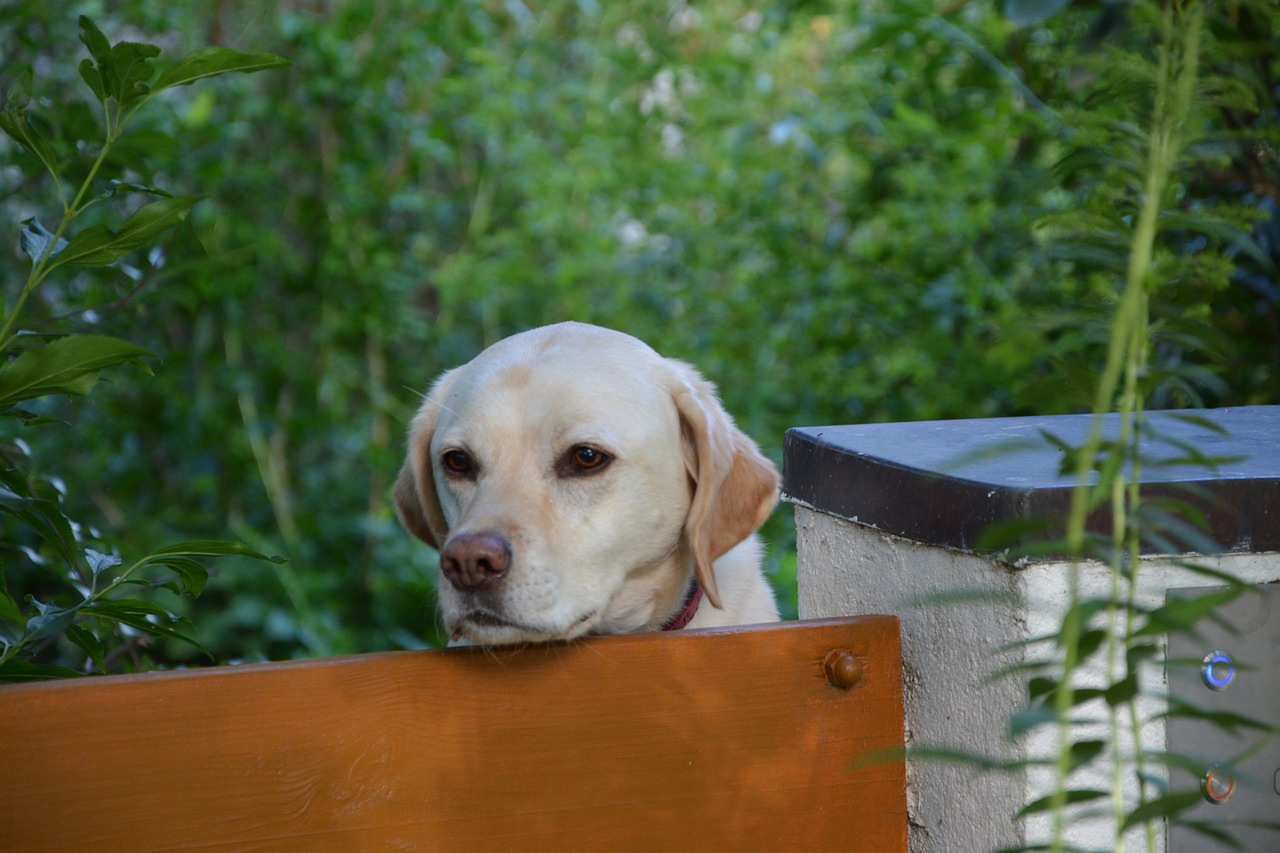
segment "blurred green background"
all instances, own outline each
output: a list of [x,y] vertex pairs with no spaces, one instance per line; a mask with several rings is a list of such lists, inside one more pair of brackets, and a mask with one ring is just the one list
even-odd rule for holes
[[[106,175],[211,196],[157,249],[107,270],[58,275],[40,289],[25,324],[41,331],[104,331],[154,352],[154,377],[126,369],[55,413],[71,422],[25,445],[21,426],[5,426],[4,449],[63,487],[66,510],[91,537],[127,552],[181,539],[237,537],[289,564],[220,562],[202,598],[186,604],[197,636],[221,662],[435,645],[434,555],[398,528],[389,499],[408,420],[429,380],[503,336],[569,318],[619,328],[696,365],[719,386],[727,409],[776,461],[788,426],[1070,412],[1087,408],[1126,251],[1150,91],[1141,84],[1152,38],[1150,10],[1140,3],[989,2],[580,2],[345,0],[246,3],[0,2],[0,76],[25,63],[36,68],[36,111],[61,149],[92,159],[97,120],[79,78],[76,15],[89,14],[110,37],[158,43],[168,59],[209,44],[286,55],[293,67],[170,92],[141,115],[106,167]],[[1157,407],[1280,403],[1277,261],[1280,251],[1275,4],[1212,3],[1195,148],[1171,193],[1158,259],[1151,399]],[[0,141],[0,224],[12,235],[0,253],[0,279],[9,293],[29,267],[15,244],[20,221],[60,215],[52,190],[27,157]],[[3,528],[0,556],[11,593],[55,594],[19,530]],[[768,524],[769,568],[787,611],[794,616],[794,532],[785,506]],[[193,649],[155,645],[152,663],[200,662]]]

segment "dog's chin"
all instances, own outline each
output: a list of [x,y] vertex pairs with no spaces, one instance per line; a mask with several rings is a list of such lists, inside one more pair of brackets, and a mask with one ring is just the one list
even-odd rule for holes
[[573,640],[588,633],[598,620],[597,615],[594,611],[572,620],[563,626],[530,624],[485,610],[469,610],[448,620],[451,641],[455,643],[462,640],[474,645],[489,646],[523,645]]

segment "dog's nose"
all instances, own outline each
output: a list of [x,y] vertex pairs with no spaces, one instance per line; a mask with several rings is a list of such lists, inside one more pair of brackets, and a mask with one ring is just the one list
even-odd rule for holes
[[505,575],[510,565],[511,549],[509,542],[499,534],[490,532],[457,534],[447,541],[440,555],[441,571],[454,587],[460,591],[475,591],[489,588]]

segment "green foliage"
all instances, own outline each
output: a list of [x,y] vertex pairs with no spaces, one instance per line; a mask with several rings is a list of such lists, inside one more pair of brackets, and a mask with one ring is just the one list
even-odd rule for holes
[[[189,55],[158,75],[149,63],[161,54],[157,46],[123,42],[112,45],[89,18],[80,17],[80,37],[93,56],[80,64],[80,74],[102,106],[105,126],[100,152],[71,200],[66,195],[62,157],[45,138],[29,110],[35,89],[31,69],[22,70],[10,88],[0,127],[53,180],[62,217],[52,233],[35,219],[26,220],[18,241],[32,265],[12,304],[7,292],[0,348],[0,414],[29,428],[57,424],[59,420],[17,407],[21,404],[37,405],[52,395],[87,395],[104,371],[132,363],[146,369],[147,350],[101,334],[41,335],[14,332],[28,300],[53,271],[63,266],[97,267],[115,264],[182,222],[199,197],[173,197],[166,191],[114,179],[101,194],[91,198],[101,170],[130,119],[152,96],[168,88],[230,71],[249,71],[281,66],[285,61],[268,55],[248,56],[222,49]],[[213,557],[268,558],[238,543],[196,542],[167,547],[145,556],[114,577],[104,574],[123,563],[122,557],[83,546],[89,536],[65,514],[61,495],[52,482],[26,471],[6,452],[0,483],[0,510],[38,543],[20,546],[40,584],[52,583],[52,590],[27,593],[22,607],[10,591],[10,565],[8,557],[0,585],[0,681],[70,676],[93,668],[102,673],[119,666],[122,655],[143,642],[177,640],[204,651],[198,642],[177,627],[191,622],[146,598],[120,598],[129,586],[197,597],[206,584],[207,571],[198,559]],[[165,196],[135,210],[116,231],[98,223],[71,233],[73,223],[95,205],[124,191]],[[40,659],[61,639],[81,654],[85,666],[76,669]],[[173,575],[155,581],[151,569],[167,569]]]
[[[1164,763],[1166,772],[1182,772],[1194,764],[1181,756],[1148,754],[1143,747],[1139,698],[1151,693],[1144,665],[1159,653],[1152,640],[1174,631],[1189,631],[1249,588],[1237,579],[1176,558],[1185,552],[1218,553],[1201,512],[1175,501],[1147,501],[1137,484],[1153,449],[1172,444],[1180,464],[1196,464],[1211,472],[1223,461],[1152,429],[1142,413],[1149,404],[1199,405],[1224,390],[1218,379],[1224,354],[1230,350],[1213,331],[1204,309],[1214,294],[1229,289],[1236,264],[1274,271],[1274,259],[1247,230],[1263,215],[1210,197],[1186,197],[1197,170],[1222,169],[1230,158],[1215,142],[1215,109],[1244,107],[1256,114],[1268,91],[1232,85],[1214,66],[1213,31],[1225,22],[1197,2],[1127,6],[1133,20],[1080,59],[1093,76],[1084,109],[1073,109],[1058,173],[1069,185],[1092,176],[1090,197],[1043,219],[1050,250],[1088,278],[1092,291],[1105,298],[1106,335],[1097,335],[1092,321],[1061,337],[1056,353],[1082,359],[1092,375],[1094,426],[1087,441],[1077,448],[1052,439],[1074,466],[1076,484],[1064,539],[1033,547],[1069,555],[1069,602],[1058,633],[1044,639],[1046,653],[1010,673],[1027,679],[1029,705],[1010,721],[1015,737],[1044,724],[1056,728],[1055,785],[1051,794],[1025,806],[1020,816],[1047,812],[1053,831],[1045,849],[1065,851],[1068,828],[1080,804],[1110,798],[1115,842],[1122,847],[1128,830],[1142,828],[1147,849],[1155,850],[1157,823],[1176,820],[1200,799],[1199,793],[1169,793],[1165,776],[1148,768]],[[1221,594],[1149,609],[1136,604],[1142,553],[1153,551],[1224,586]],[[1100,600],[1081,599],[1078,561],[1096,559],[1112,569],[1111,596]],[[1274,736],[1274,725],[1179,705],[1169,713],[1191,715],[1232,731],[1243,728]],[[1101,751],[1096,740],[1082,741],[1081,708],[1102,702],[1110,734]],[[1276,10],[1246,3],[1234,11],[1251,34],[1275,32]],[[1104,755],[1111,767],[1111,791],[1076,788],[1082,766]],[[1101,658],[1107,677],[1103,686],[1081,687],[1079,681],[1087,662]],[[1121,425],[1118,437],[1103,440],[1101,415],[1118,411]],[[1100,511],[1110,518],[1110,537],[1090,536],[1086,530]],[[1136,798],[1124,793],[1129,779],[1136,780]],[[1088,744],[1088,761],[1080,762],[1080,745]],[[1261,79],[1275,80],[1274,61]]]

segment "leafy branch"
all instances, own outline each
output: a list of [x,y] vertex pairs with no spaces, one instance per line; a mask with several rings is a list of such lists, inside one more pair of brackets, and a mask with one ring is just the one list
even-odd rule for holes
[[[46,336],[20,332],[18,324],[30,297],[60,267],[106,267],[153,242],[159,235],[182,222],[202,196],[176,196],[160,188],[114,179],[101,188],[101,174],[112,151],[137,113],[162,91],[231,72],[244,73],[287,66],[288,61],[272,54],[247,54],[219,47],[194,51],[162,70],[152,66],[161,49],[153,45],[124,42],[112,44],[88,17],[79,18],[79,36],[91,55],[80,63],[79,72],[101,106],[103,139],[90,168],[70,199],[57,152],[29,116],[35,78],[30,68],[22,69],[9,87],[0,127],[52,179],[62,214],[52,232],[35,218],[24,222],[18,243],[32,265],[11,305],[6,297],[0,337],[0,415],[31,427],[54,421],[18,406],[54,395],[83,396],[93,388],[103,370],[133,363],[146,371],[149,352],[133,344],[105,335]],[[173,545],[148,554],[108,580],[108,571],[124,563],[121,557],[80,546],[81,528],[63,514],[57,492],[40,488],[26,472],[7,467],[0,471],[0,511],[34,533],[51,559],[29,550],[33,562],[58,585],[69,581],[81,598],[70,606],[26,595],[31,612],[26,616],[0,576],[0,681],[78,675],[77,670],[25,660],[62,635],[100,671],[106,671],[110,659],[103,635],[114,629],[201,646],[180,628],[189,621],[146,599],[117,597],[129,586],[168,592],[197,597],[209,579],[203,558],[235,557],[282,562],[235,542],[205,541]],[[93,206],[128,192],[157,197],[137,209],[116,229],[94,224],[73,233],[74,222]],[[157,581],[147,579],[158,568],[173,573]]]
[[251,72],[288,65],[287,60],[270,54],[246,54],[216,46],[191,53],[157,75],[150,62],[161,54],[157,46],[124,42],[112,46],[89,17],[80,16],[80,38],[92,55],[81,62],[79,72],[101,105],[105,125],[104,140],[92,166],[71,201],[67,201],[56,153],[28,117],[33,85],[33,72],[27,67],[9,88],[7,108],[0,116],[0,128],[41,164],[54,181],[62,206],[61,219],[51,233],[36,221],[29,221],[21,236],[21,245],[34,263],[13,309],[6,307],[4,324],[0,329],[0,352],[7,348],[16,322],[32,292],[60,265],[107,266],[150,242],[158,234],[180,223],[201,196],[163,198],[143,206],[115,232],[102,226],[90,227],[67,240],[63,237],[74,220],[90,208],[124,190],[169,196],[161,189],[117,182],[101,195],[89,197],[104,162],[136,113],[161,91],[229,72]]
[[[61,675],[79,675],[74,670],[29,664],[16,659],[43,641],[63,634],[87,655],[100,671],[106,672],[106,646],[94,633],[79,624],[87,620],[118,623],[153,636],[177,640],[191,645],[207,655],[207,651],[195,640],[173,626],[190,624],[189,620],[142,598],[120,599],[111,596],[127,586],[167,590],[194,598],[200,594],[208,580],[208,572],[198,559],[213,557],[241,557],[282,563],[282,557],[268,557],[237,542],[202,541],[168,546],[138,560],[108,582],[103,580],[107,571],[123,563],[120,557],[85,548],[84,557],[90,571],[89,587],[82,600],[71,606],[64,607],[27,597],[37,612],[26,621],[22,634],[16,638],[0,637],[0,680],[24,680]],[[5,591],[0,591],[0,617],[15,623],[21,618],[19,607]],[[139,577],[143,570],[155,567],[167,568],[174,573],[175,580],[152,582]]]

